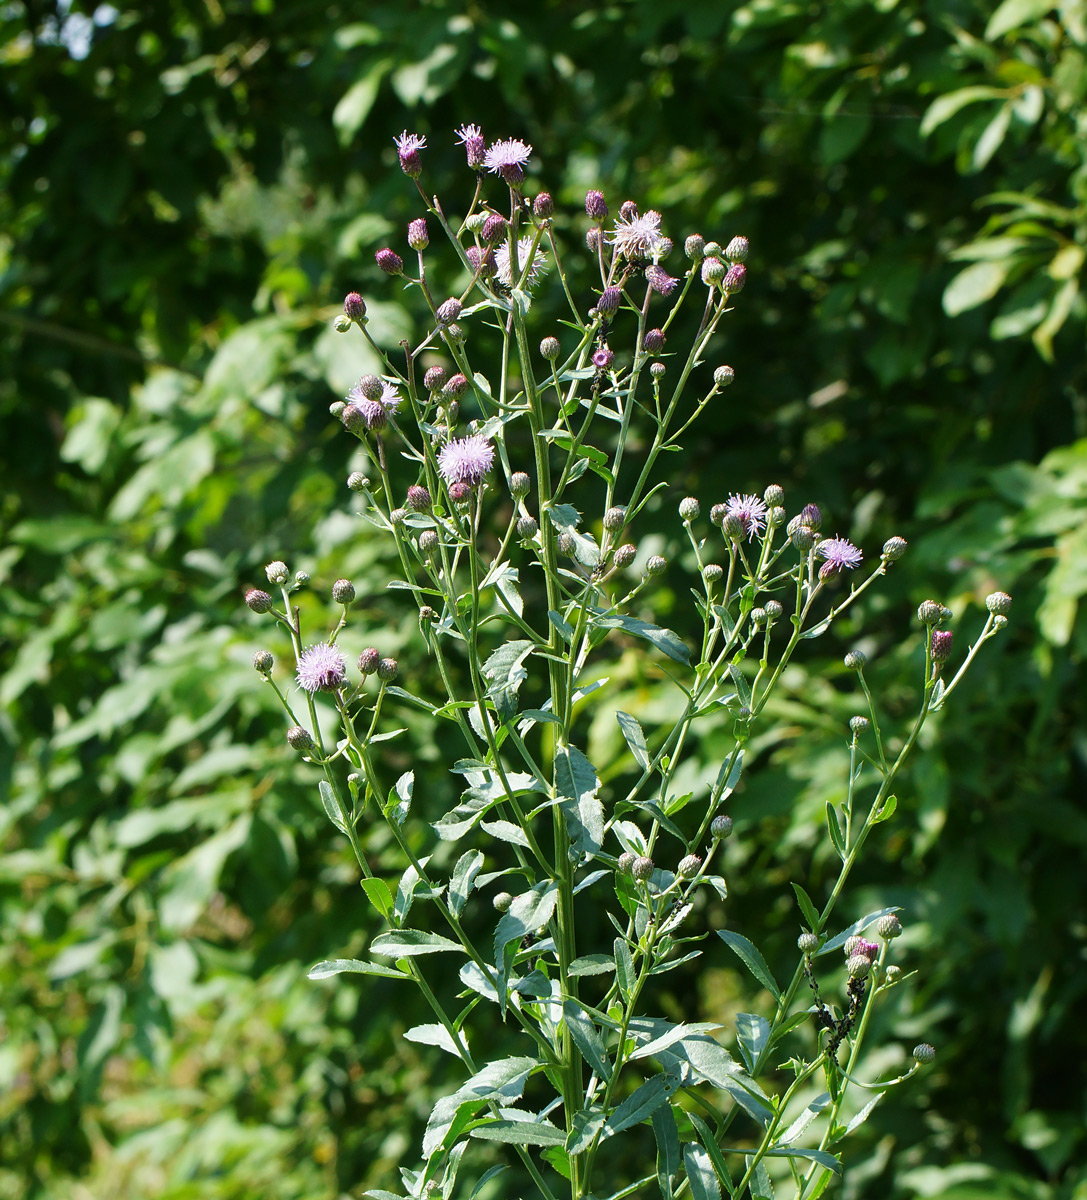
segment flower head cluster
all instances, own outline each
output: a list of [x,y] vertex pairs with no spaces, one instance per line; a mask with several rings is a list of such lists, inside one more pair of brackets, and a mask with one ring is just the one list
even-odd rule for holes
[[334,646],[327,643],[319,643],[305,649],[299,657],[296,675],[299,684],[306,692],[333,691],[342,686],[346,679],[346,660],[343,654]]
[[845,569],[853,570],[862,560],[862,552],[845,538],[826,538],[816,546],[816,554],[825,561],[819,572],[820,578],[824,579]]
[[612,233],[607,239],[621,257],[629,259],[651,259],[656,260],[669,243],[661,233],[661,215],[653,209],[643,214],[634,213],[628,217],[621,216],[616,220]]
[[373,398],[366,395],[361,381],[351,389],[346,398],[348,403],[358,409],[367,429],[374,430],[383,428],[387,424],[389,414],[396,412],[402,402],[396,386],[382,380],[382,390],[379,397]]
[[493,443],[483,435],[472,435],[465,438],[451,440],[444,445],[438,455],[439,471],[448,484],[458,484],[477,485],[489,473],[493,466],[495,454]]
[[487,149],[483,157],[483,166],[492,173],[499,174],[512,187],[518,187],[524,180],[524,166],[531,156],[532,146],[519,139],[505,139],[494,143]]
[[763,531],[768,510],[763,500],[756,495],[746,494],[733,494],[728,497],[725,515],[738,519],[749,541]]
[[[535,239],[530,235],[518,239],[517,247],[516,280],[524,276],[524,288],[530,288],[534,286],[547,266],[547,256],[537,247],[526,274],[525,269]],[[499,281],[509,287],[514,286],[515,280],[509,239],[505,239],[495,252],[495,261]]]

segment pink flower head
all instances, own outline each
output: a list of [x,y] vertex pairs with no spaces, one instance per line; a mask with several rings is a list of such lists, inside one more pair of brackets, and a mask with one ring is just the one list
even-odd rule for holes
[[816,547],[816,555],[825,560],[819,572],[820,578],[824,579],[845,569],[854,569],[862,560],[862,552],[846,539],[837,537],[821,540]]
[[878,943],[861,938],[854,950],[854,955],[858,954],[863,955],[873,962],[878,958],[880,949]]
[[299,657],[296,675],[299,685],[306,691],[312,693],[319,691],[333,691],[342,686],[346,679],[346,660],[343,654],[334,646],[327,643],[319,643],[305,649]]
[[421,173],[421,163],[419,151],[426,147],[426,138],[414,134],[410,134],[405,130],[400,136],[394,139],[397,148],[400,164],[405,174],[412,178],[417,178]]
[[471,169],[477,170],[484,165],[485,151],[485,144],[480,127],[474,124],[466,124],[456,131],[459,142],[465,148],[467,164]]
[[531,155],[532,147],[519,139],[506,139],[494,143],[486,150],[483,160],[484,167],[493,173],[498,174],[512,187],[518,187],[524,180],[524,167]]
[[669,275],[660,267],[655,264],[645,269],[645,278],[650,288],[665,297],[670,296],[678,283],[678,279]]
[[739,520],[749,541],[762,532],[765,527],[765,519],[767,515],[767,507],[763,500],[756,495],[746,494],[733,494],[728,497],[725,514]]
[[615,355],[608,346],[604,345],[597,349],[592,356],[592,364],[599,370],[606,370],[612,365]]
[[356,407],[362,415],[368,429],[373,430],[381,429],[387,424],[389,413],[395,413],[402,401],[397,389],[394,385],[382,381],[382,391],[380,397],[373,399],[365,395],[360,384],[356,384],[346,396],[347,403]]
[[516,279],[511,258],[510,242],[508,238],[495,250],[495,259],[498,280],[510,288],[524,277],[522,286],[529,289],[535,285],[547,265],[546,255],[537,247],[531,264],[526,273],[525,269],[535,240],[530,234],[518,239],[517,248]]
[[469,485],[478,485],[492,468],[495,455],[493,443],[483,435],[472,435],[465,438],[451,440],[442,447],[438,456],[439,471],[448,484],[459,483]]
[[635,213],[628,218],[620,217],[616,221],[608,242],[615,247],[618,254],[624,258],[657,259],[666,240],[660,232],[661,214],[652,209],[644,214]]

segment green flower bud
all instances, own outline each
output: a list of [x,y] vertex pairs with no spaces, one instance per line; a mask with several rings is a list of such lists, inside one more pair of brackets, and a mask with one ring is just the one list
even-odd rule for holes
[[724,840],[731,836],[734,825],[733,820],[730,816],[722,814],[713,818],[710,825],[710,832],[712,837],[716,840]]
[[932,626],[940,623],[944,618],[944,606],[935,600],[925,600],[918,608],[917,615],[920,622],[927,626]]
[[603,527],[608,533],[616,532],[622,529],[625,523],[626,517],[626,511],[625,507],[619,506],[615,506],[608,509],[605,513],[603,519]]
[[902,933],[903,929],[901,922],[895,913],[890,913],[885,915],[878,920],[876,928],[878,935],[885,940],[892,940],[898,937]]
[[561,348],[560,344],[557,338],[550,336],[544,338],[541,342],[539,348],[541,355],[545,360],[553,362],[558,358]]
[[286,564],[279,560],[275,560],[266,566],[265,571],[269,582],[275,585],[281,585],[285,583],[289,577],[289,570]]
[[850,719],[849,726],[854,735],[858,735],[868,729],[870,725],[870,719],[861,715],[856,715]]
[[273,602],[271,595],[261,589],[251,588],[246,592],[244,602],[254,613],[263,614],[271,610]]
[[770,508],[777,507],[783,505],[785,498],[785,493],[783,488],[779,485],[775,484],[771,484],[764,490],[763,499],[766,505]]
[[370,647],[365,649],[359,656],[357,665],[360,672],[364,677],[374,673],[378,667],[380,659],[379,651],[376,648]]
[[843,661],[847,669],[860,672],[866,664],[868,658],[863,651],[857,650],[853,650],[846,654]]
[[920,1043],[913,1049],[912,1056],[919,1064],[928,1064],[934,1061],[936,1054],[935,1048],[931,1044],[925,1043]]
[[843,945],[843,953],[847,959],[853,955],[856,950],[865,939],[859,935],[852,935]]
[[354,601],[356,594],[354,586],[348,579],[340,579],[333,584],[332,591],[332,597],[335,602],[345,606],[349,605]]
[[396,660],[392,658],[382,658],[379,662],[377,668],[377,676],[380,681],[385,682],[389,682],[396,678],[398,671],[398,665]]
[[704,256],[705,241],[700,234],[692,234],[686,238],[684,245],[684,250],[687,257],[694,262],[700,262]]
[[797,947],[805,956],[809,956],[813,954],[818,950],[820,942],[818,935],[809,931],[805,931],[797,938]]
[[261,675],[267,677],[271,672],[274,666],[274,659],[271,653],[266,650],[260,650],[255,653],[253,660],[253,665],[256,671]]
[[703,577],[706,582],[712,584],[720,581],[724,575],[724,570],[719,564],[708,564],[703,569]]
[[891,562],[897,561],[902,558],[906,551],[908,542],[900,537],[894,536],[887,540],[884,544],[882,552],[882,556],[886,561]]
[[703,251],[704,255],[708,258],[718,259],[722,257],[723,251],[719,243],[714,240],[705,243]]
[[695,877],[702,865],[702,860],[697,854],[688,854],[682,858],[678,866],[678,873],[681,878],[688,879]]
[[519,499],[527,495],[530,489],[531,483],[529,475],[524,472],[515,472],[511,475],[510,482],[510,491],[512,496]]
[[764,606],[769,621],[774,622],[780,619],[783,614],[783,607],[777,600],[768,600]]
[[995,615],[1005,615],[1010,609],[1012,602],[1012,597],[1006,593],[1001,591],[997,591],[987,596],[985,601],[985,605],[988,611]]
[[660,574],[666,569],[667,563],[665,558],[658,555],[654,555],[647,560],[644,573],[648,576],[654,576]]
[[766,624],[767,618],[766,609],[760,606],[755,606],[750,612],[750,620],[755,627],[759,628]]
[[863,954],[854,954],[848,960],[846,966],[847,972],[850,978],[857,980],[865,979],[870,972],[872,964],[869,958]]
[[722,389],[730,385],[735,380],[735,370],[730,366],[724,365],[715,369],[713,378],[717,388]]
[[352,326],[352,320],[345,314],[341,313],[334,318],[333,327],[335,331],[342,334],[348,332]]
[[531,516],[522,516],[517,523],[517,533],[519,538],[523,541],[528,541],[534,538],[538,532],[538,522]]
[[315,743],[309,732],[300,726],[294,726],[287,730],[286,739],[292,749],[304,753],[311,751],[315,748]]
[[423,530],[418,537],[418,547],[421,554],[426,558],[431,558],[437,553],[440,542],[437,532],[433,530]]
[[652,875],[654,868],[653,860],[647,856],[640,856],[635,859],[631,869],[633,877],[639,881],[645,881]]
[[637,856],[627,850],[619,856],[617,863],[618,870],[622,873],[630,875]]
[[698,518],[700,512],[700,508],[698,500],[692,497],[687,497],[679,504],[679,514],[684,521],[692,521]]
[[511,893],[504,891],[495,895],[492,902],[495,909],[499,912],[503,913],[507,912],[513,902],[514,898]]
[[620,546],[615,551],[613,557],[614,564],[617,568],[622,569],[630,565],[635,559],[637,552],[635,546],[629,543]]
[[362,491],[368,486],[369,482],[368,478],[361,472],[355,471],[348,476],[347,485],[350,490],[357,491]]

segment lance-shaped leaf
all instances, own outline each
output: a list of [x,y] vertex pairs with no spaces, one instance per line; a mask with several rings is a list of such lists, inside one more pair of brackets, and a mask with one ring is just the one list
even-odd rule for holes
[[516,713],[516,694],[527,676],[527,671],[523,665],[524,660],[536,648],[533,642],[521,638],[499,646],[488,658],[481,670],[488,682],[487,695],[492,701],[502,721],[509,721]]
[[458,951],[463,948],[457,943],[441,935],[424,931],[408,929],[401,929],[382,934],[375,938],[371,945],[372,952],[396,959],[440,952]]
[[455,916],[460,917],[476,879],[484,863],[484,854],[478,850],[470,850],[460,857],[455,867],[449,884],[448,899],[449,908]]
[[503,597],[510,610],[518,616],[523,614],[523,601],[518,587],[519,579],[519,570],[505,561],[493,566],[479,586],[481,591],[493,586]]
[[612,1067],[606,1051],[603,1038],[590,1017],[574,999],[567,999],[563,1005],[563,1013],[566,1025],[576,1045],[585,1059],[597,1074],[606,1081],[611,1078]]
[[427,1159],[440,1148],[456,1122],[462,1122],[492,1100],[505,1105],[511,1104],[520,1098],[529,1075],[540,1066],[535,1059],[524,1057],[511,1057],[489,1063],[452,1094],[439,1100],[432,1110],[423,1141],[423,1154]]
[[308,973],[308,978],[315,980],[325,979],[343,973],[354,973],[398,979],[411,979],[410,975],[390,966],[353,959],[336,959],[319,962]]
[[759,1015],[748,1013],[740,1013],[737,1017],[737,1040],[745,1062],[749,1070],[754,1071],[761,1055],[768,1042],[771,1028],[769,1022]]
[[690,661],[690,650],[673,631],[626,615],[616,615],[606,616],[593,614],[590,618],[591,624],[599,629],[620,629],[625,632],[649,641],[671,659],[682,664],[688,665]]
[[708,1154],[700,1145],[692,1143],[683,1147],[683,1159],[692,1200],[721,1200],[721,1191],[720,1184]]
[[543,880],[516,898],[498,923],[494,940],[495,963],[500,976],[499,999],[504,1014],[506,999],[506,982],[509,972],[511,955],[507,954],[507,947],[548,922],[554,912],[558,896],[558,884],[551,880]]
[[583,753],[575,747],[563,747],[556,752],[554,767],[556,792],[560,798],[559,803],[573,847],[580,854],[593,854],[600,848],[604,833],[603,805],[595,795],[601,783],[592,765]]
[[[421,1044],[432,1045],[445,1050],[456,1057],[461,1057],[461,1051],[448,1029],[443,1024],[420,1024],[407,1030],[404,1034],[406,1040]],[[464,1037],[462,1030],[460,1037]]]
[[666,1104],[677,1088],[679,1078],[667,1073],[656,1076],[639,1086],[608,1118],[604,1127],[604,1136],[609,1137],[650,1117],[657,1109]]
[[755,978],[767,988],[776,999],[780,999],[781,992],[763,957],[754,944],[741,935],[729,930],[719,930],[718,935],[741,959]]
[[526,1119],[508,1119],[509,1110],[505,1110],[508,1118],[491,1120],[473,1127],[470,1131],[471,1136],[476,1138],[516,1145],[559,1146],[566,1142],[567,1135],[564,1131],[545,1121],[526,1116]]
[[628,747],[635,760],[643,770],[648,768],[650,761],[644,731],[636,718],[623,711],[617,711],[616,717]]

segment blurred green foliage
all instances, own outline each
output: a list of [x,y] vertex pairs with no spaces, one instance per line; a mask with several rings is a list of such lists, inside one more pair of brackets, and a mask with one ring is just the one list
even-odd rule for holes
[[[0,564],[0,1199],[77,1196],[333,1197],[381,1182],[416,1144],[439,1063],[397,1034],[416,1020],[387,981],[308,983],[313,961],[359,950],[364,916],[351,871],[249,665],[258,634],[238,595],[277,556],[324,584],[344,574],[363,585],[359,619],[407,664],[418,654],[410,621],[380,589],[382,554],[350,514],[347,439],[335,437],[326,407],[369,363],[328,325],[349,287],[366,294],[377,340],[394,346],[407,328],[371,255],[416,214],[390,140],[406,126],[428,135],[427,178],[468,180],[450,131],[466,120],[535,145],[533,186],[549,187],[574,238],[586,186],[665,211],[668,231],[751,237],[750,283],[728,330],[737,383],[692,443],[683,468],[704,504],[776,480],[796,504],[817,499],[837,531],[873,547],[893,531],[912,543],[890,589],[851,620],[892,716],[918,666],[913,606],[930,593],[960,612],[998,585],[1016,596],[1011,635],[984,658],[908,781],[858,899],[903,904],[919,996],[885,1021],[884,1037],[941,1048],[927,1080],[872,1115],[845,1196],[1085,1198],[1083,1060],[1087,723],[1087,357],[1084,352],[1087,227],[1087,35],[1082,0],[881,0],[568,3],[317,7],[302,0],[164,0],[156,5],[0,4],[0,393],[4,462]],[[824,801],[842,786],[838,725],[854,704],[836,647],[822,644],[791,675],[736,800],[729,922],[768,925],[763,951],[786,955],[797,930],[785,880],[822,878],[810,855]],[[687,980],[707,1016],[728,1012],[744,985],[727,962]],[[416,766],[442,795],[444,747],[414,724]],[[635,654],[624,665],[646,715],[662,700],[654,672]],[[594,758],[621,751],[614,728],[598,728]],[[375,834],[366,845],[378,871],[396,859]],[[681,626],[686,586],[677,575],[674,625]],[[677,491],[655,516],[661,531],[671,523]],[[690,770],[714,762],[711,735]]]

